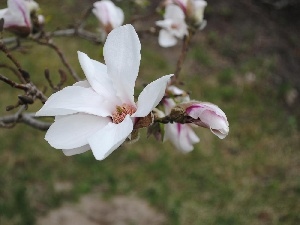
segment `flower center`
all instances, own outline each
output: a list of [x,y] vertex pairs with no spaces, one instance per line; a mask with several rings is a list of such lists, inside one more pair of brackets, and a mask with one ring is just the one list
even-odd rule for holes
[[116,106],[116,110],[117,111],[113,112],[112,117],[113,123],[117,124],[122,122],[126,116],[127,115],[131,115],[136,112],[136,107],[131,105],[124,103],[120,106]]
[[171,28],[174,29],[178,29],[179,27],[180,26],[176,23],[172,23]]

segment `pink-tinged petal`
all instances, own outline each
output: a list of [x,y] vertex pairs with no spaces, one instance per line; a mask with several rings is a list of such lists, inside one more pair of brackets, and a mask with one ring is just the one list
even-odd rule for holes
[[166,30],[162,29],[161,31],[160,29],[158,41],[160,46],[165,47],[171,47],[177,44],[177,40],[171,33]]
[[174,0],[174,3],[178,5],[183,11],[185,14],[186,12],[187,8],[186,10],[187,2],[189,0]]
[[229,125],[227,121],[227,118],[225,113],[217,106],[211,103],[206,102],[202,102],[200,103],[196,103],[189,107],[187,110],[188,115],[195,119],[199,117],[200,114],[206,110],[209,110],[216,113],[216,115],[223,117],[226,122],[227,125]]
[[62,149],[63,153],[67,156],[70,156],[83,153],[91,149],[89,145],[88,144],[77,148],[69,149]]
[[117,124],[113,123],[109,123],[107,126],[100,130],[88,139],[88,142],[96,159],[99,160],[103,160],[123,143],[133,130],[133,123],[128,114],[123,121],[121,123]]
[[200,120],[206,124],[209,124],[210,128],[213,129],[218,129],[216,130],[223,129],[224,127],[228,127],[228,126],[225,119],[222,117],[218,115],[214,112],[209,110],[205,110],[201,115]]
[[[192,105],[186,109],[186,113],[191,117],[197,120],[198,119],[200,120],[198,125],[203,126],[203,125],[209,127],[212,132],[221,139],[225,138],[227,135],[229,131],[229,124],[227,120],[227,118],[224,112],[217,106],[211,103],[208,103],[204,102],[202,103],[196,103]],[[197,124],[197,121],[194,123]]]
[[96,93],[93,89],[89,88],[85,88],[78,86],[69,86],[57,92],[50,96],[44,105],[36,114],[36,116],[52,116],[72,114],[77,112],[81,112],[101,116],[109,116],[116,108]]
[[88,144],[88,138],[95,134],[98,131],[107,125],[111,120],[107,117],[103,117],[95,116],[87,114],[80,113],[78,114],[69,115],[57,118],[56,118],[54,123],[50,127],[47,132],[45,138],[49,143],[53,147],[57,149],[72,149],[81,147]]
[[23,27],[21,26],[27,27],[31,27],[30,16],[29,10],[28,9],[24,1],[25,0],[8,0],[7,5],[8,3],[8,10],[4,17],[5,21],[4,27],[6,28],[9,27],[14,26],[18,26]]
[[116,94],[123,102],[134,105],[134,88],[136,79],[138,74],[141,56],[140,54],[141,46],[138,36],[134,29],[132,25],[125,25],[120,27],[113,30],[108,36],[105,43],[103,51],[104,51],[104,58],[107,66],[107,70],[110,78],[112,79],[114,87],[116,91]]
[[171,76],[174,76],[172,75],[166,75],[148,84],[140,94],[138,98],[137,107],[137,111],[131,116],[134,117],[144,117],[148,115],[152,110],[152,109],[156,107],[164,96],[167,84],[169,81]]
[[193,150],[193,144],[198,143],[200,140],[194,132],[189,125],[185,124],[173,123],[174,124],[169,124],[165,125],[165,140],[170,140],[173,145],[180,151],[185,152],[189,152]]

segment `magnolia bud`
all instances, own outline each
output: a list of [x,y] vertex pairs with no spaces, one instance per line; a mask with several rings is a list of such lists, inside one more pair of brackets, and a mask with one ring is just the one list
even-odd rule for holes
[[202,0],[188,0],[187,3],[186,7],[187,13],[187,19],[191,24],[193,26],[200,27],[203,21],[204,15],[204,10],[207,5],[207,2]]
[[229,131],[229,124],[227,120],[227,118],[224,112],[217,106],[211,103],[206,102],[190,101],[191,102],[183,103],[176,106],[179,107],[184,111],[187,116],[191,118],[191,122],[196,125],[209,128],[212,132],[213,133],[221,139],[225,138],[227,135]]

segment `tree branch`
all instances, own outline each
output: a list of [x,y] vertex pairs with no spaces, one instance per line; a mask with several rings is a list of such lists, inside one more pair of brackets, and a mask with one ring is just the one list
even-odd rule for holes
[[60,49],[54,44],[52,40],[47,38],[45,42],[44,42],[39,39],[31,39],[35,42],[39,44],[47,46],[53,49],[58,55],[64,65],[67,69],[71,75],[76,81],[80,81],[81,80],[80,78],[67,61],[64,55]]
[[18,113],[21,111],[19,110],[18,112],[12,115],[11,115],[0,117],[0,129],[1,127],[6,128],[10,128],[14,126],[15,124],[19,123],[23,123],[28,125],[34,128],[41,130],[46,130],[50,127],[51,123],[38,120],[39,119],[34,118],[35,113]]

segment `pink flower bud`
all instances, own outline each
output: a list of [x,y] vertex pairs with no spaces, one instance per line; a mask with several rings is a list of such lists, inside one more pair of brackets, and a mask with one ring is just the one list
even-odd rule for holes
[[0,18],[4,18],[4,28],[18,34],[18,35],[22,36],[26,36],[30,33],[31,29],[31,25],[30,14],[29,9],[28,9],[24,0],[8,0],[7,2],[8,8],[0,10]]
[[183,105],[182,105],[185,109],[187,115],[194,119],[193,123],[200,126],[210,128],[211,131],[217,136],[221,139],[225,138],[227,135],[229,131],[229,124],[227,120],[227,118],[224,112],[217,106],[211,103],[205,102],[191,102]]

